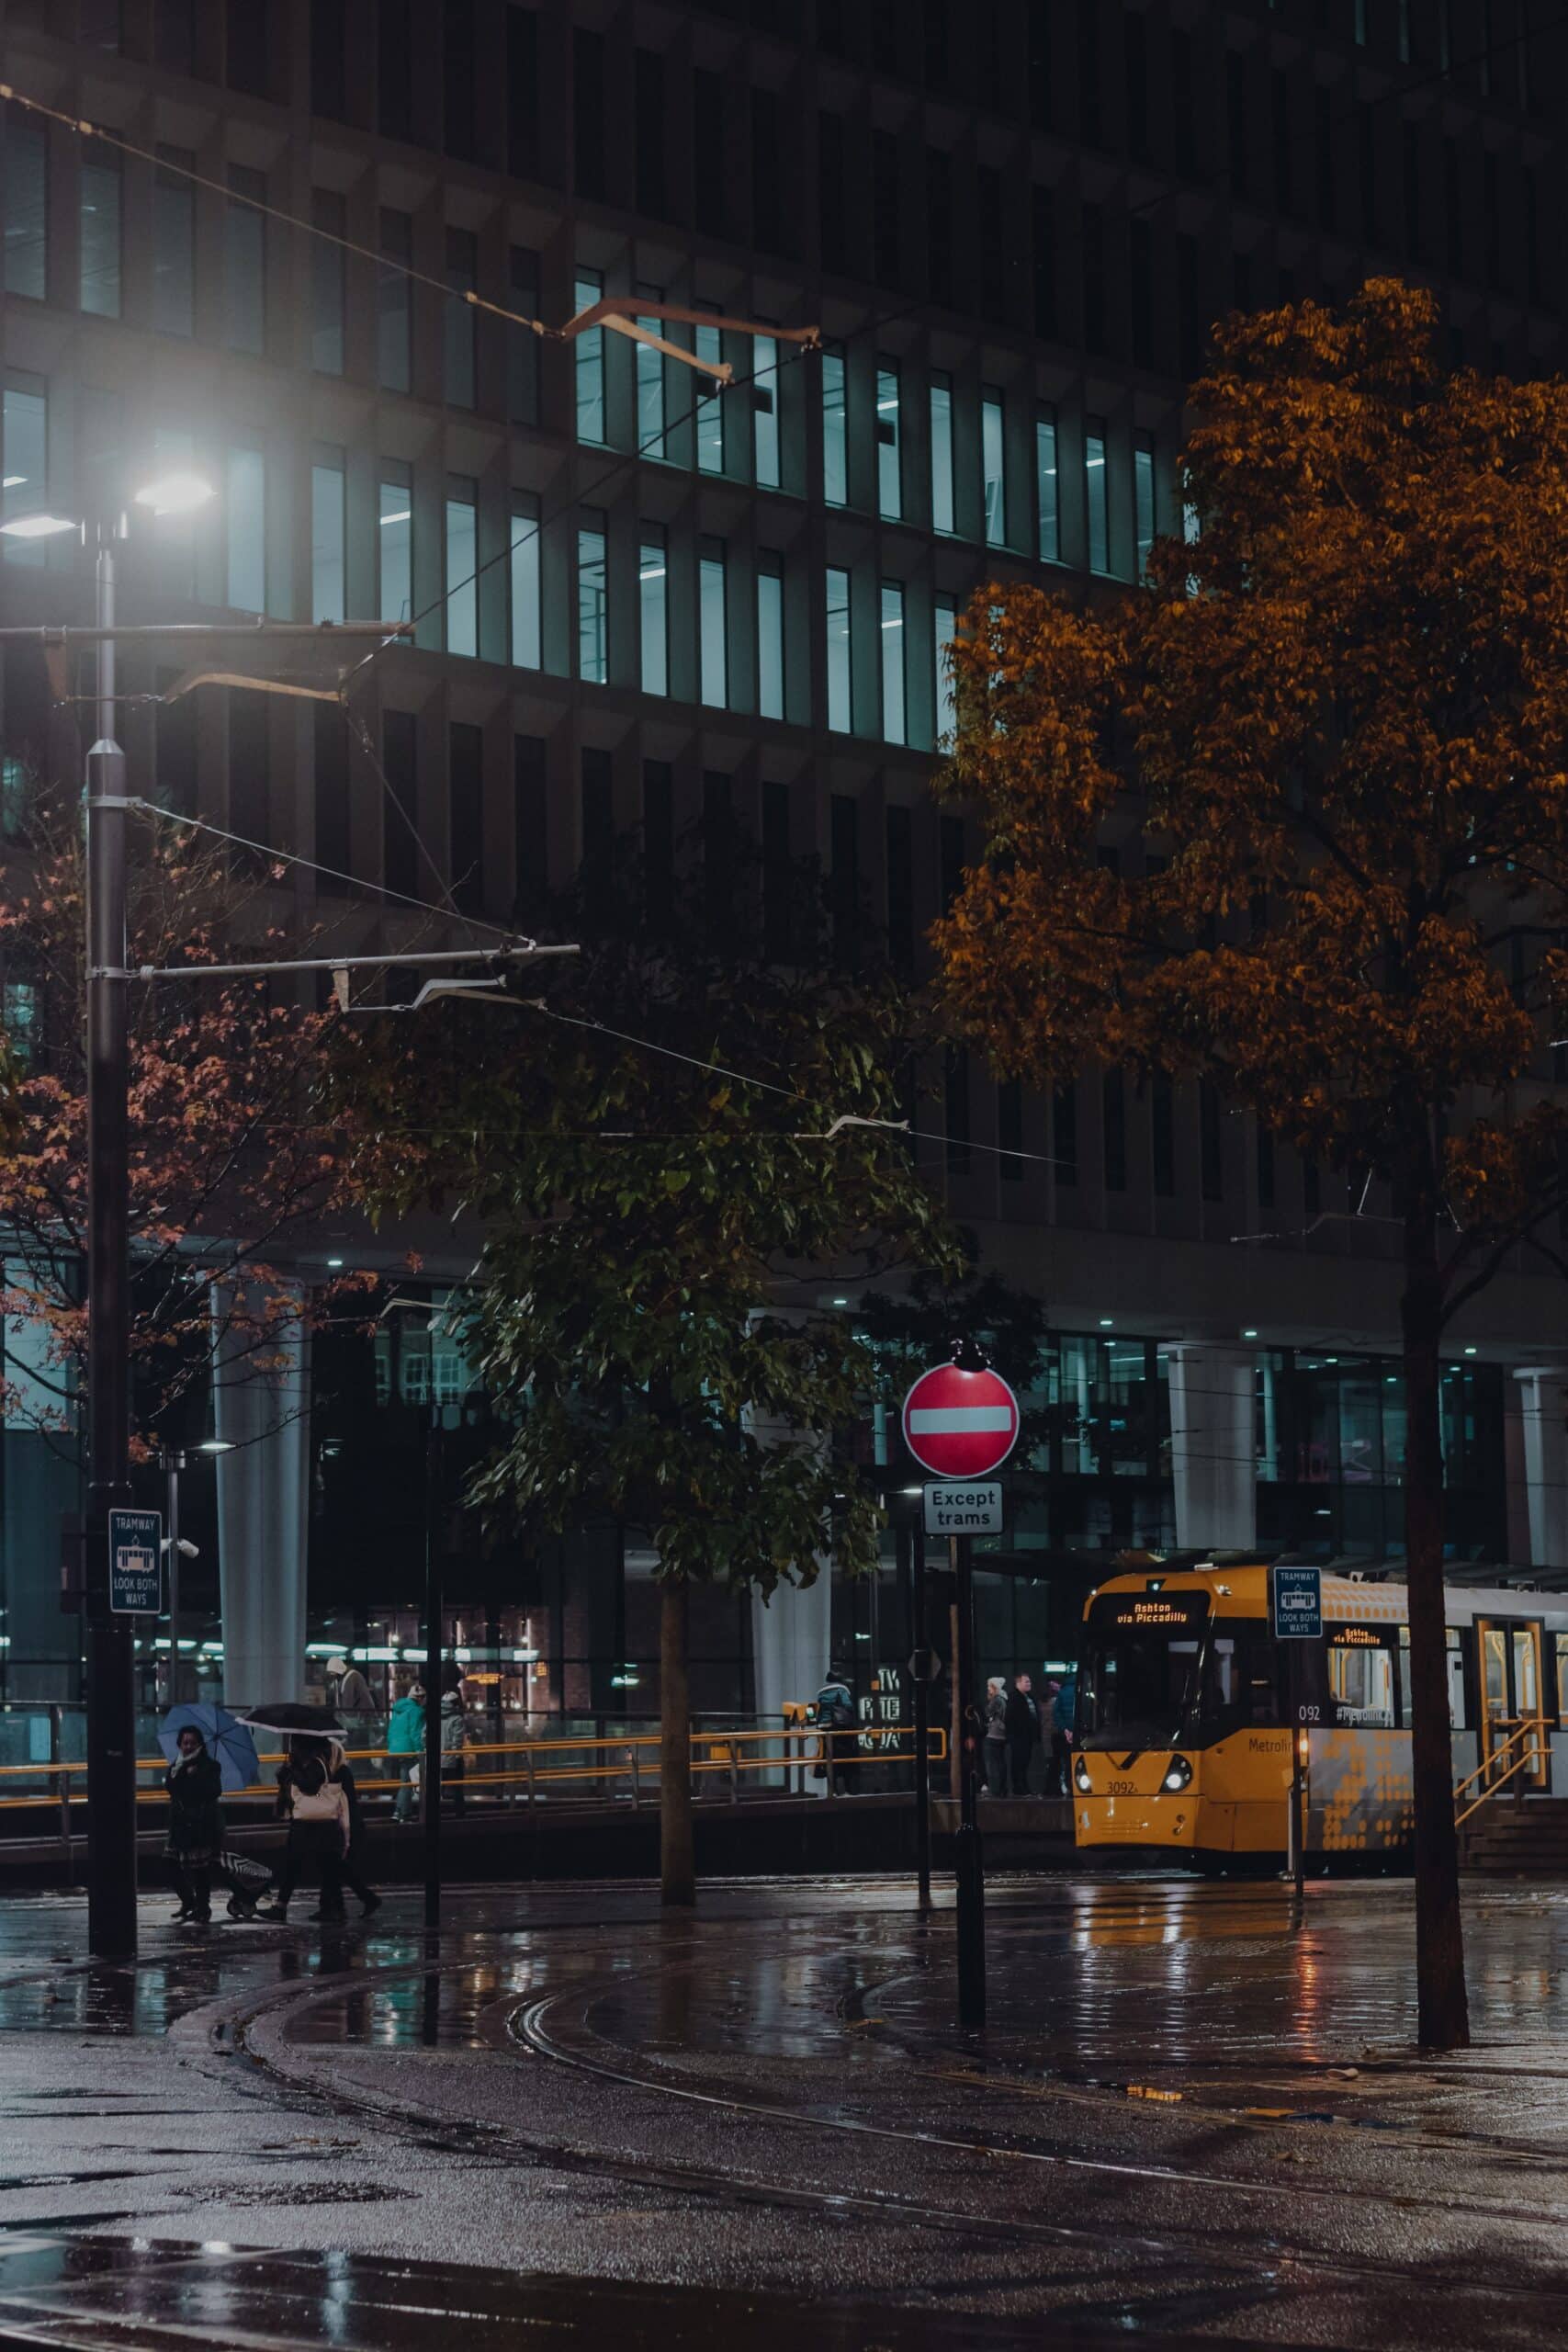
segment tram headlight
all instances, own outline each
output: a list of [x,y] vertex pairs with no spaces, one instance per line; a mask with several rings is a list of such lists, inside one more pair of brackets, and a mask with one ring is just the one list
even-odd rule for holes
[[1193,1777],[1191,1764],[1182,1756],[1178,1754],[1173,1756],[1162,1781],[1162,1789],[1168,1792],[1180,1792],[1190,1786]]
[[1073,1770],[1075,1786],[1081,1794],[1091,1794],[1092,1785],[1089,1771],[1084,1758],[1080,1755],[1075,1758]]

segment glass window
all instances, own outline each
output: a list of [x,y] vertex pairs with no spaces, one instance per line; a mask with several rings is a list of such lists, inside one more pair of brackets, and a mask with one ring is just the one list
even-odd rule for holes
[[705,538],[700,543],[699,571],[700,656],[700,692],[703,704],[722,708],[728,702],[726,622],[726,560],[723,543],[714,538]]
[[899,373],[896,362],[880,360],[877,372],[876,426],[879,512],[884,518],[897,520],[901,518],[901,445]]
[[852,659],[850,598],[850,576],[847,571],[829,567],[826,572],[827,675],[828,726],[832,729],[848,733],[852,725]]
[[1077,1735],[1084,1748],[1150,1748],[1174,1746],[1185,1729],[1199,1695],[1199,1664],[1209,1604],[1205,1595],[1106,1595],[1091,1602],[1084,1637],[1078,1691]]
[[388,460],[383,461],[378,485],[379,618],[389,622],[408,620],[412,614],[412,495],[411,472],[407,466]]
[[0,1023],[17,1066],[24,1073],[32,1070],[36,1064],[39,1037],[39,1005],[37,983],[28,980],[7,978],[0,989]]
[[587,683],[607,683],[607,587],[606,537],[602,524],[581,525],[578,534],[578,612],[579,676]]
[[[0,491],[0,509],[7,521],[47,509],[47,397],[40,379],[21,380],[8,376],[4,388],[4,487]],[[6,537],[3,550],[7,563],[40,568],[47,560],[44,542]]]
[[953,597],[938,595],[933,603],[933,621],[936,730],[938,747],[944,747],[951,743],[955,723],[955,699],[947,651],[956,633],[956,603]]
[[983,473],[985,492],[985,534],[987,544],[1004,545],[1007,535],[1003,403],[998,392],[991,391],[983,394],[981,406]]
[[821,359],[823,458],[823,496],[828,504],[843,505],[847,500],[847,453],[845,392],[845,365],[841,351],[824,350]]
[[954,478],[953,427],[953,392],[951,378],[943,373],[932,376],[930,390],[930,415],[931,481],[931,518],[933,530],[949,534],[955,530]]
[[121,175],[118,157],[83,156],[80,187],[80,305],[84,312],[118,319],[121,312]]
[[1102,421],[1092,418],[1086,420],[1085,459],[1088,548],[1089,571],[1102,574],[1110,571],[1108,490],[1105,432]]
[[1060,541],[1056,422],[1054,409],[1041,409],[1036,423],[1036,465],[1038,556],[1042,561],[1054,562],[1060,560]]
[[[724,421],[721,390],[714,379],[701,374],[697,375],[696,411],[696,452],[699,469],[714,473],[723,473],[725,463]],[[718,328],[700,326],[695,330],[694,347],[697,356],[715,363],[721,359],[721,337]]]
[[1392,1729],[1396,1727],[1395,1658],[1392,1638],[1380,1629],[1349,1624],[1333,1629],[1327,1645],[1328,1694],[1333,1703],[1333,1721],[1337,1725]]
[[311,469],[311,620],[342,622],[345,617],[344,548],[344,475],[341,455],[335,461],[315,462]]
[[453,654],[473,656],[478,654],[478,605],[477,485],[470,480],[454,477],[448,487],[446,506],[446,650]]
[[765,718],[781,719],[784,717],[784,588],[782,558],[762,552],[758,559],[757,584],[759,713]]
[[[603,445],[605,439],[604,328],[596,327],[577,336],[575,343],[576,422],[578,441]],[[603,296],[602,274],[579,268],[574,283],[574,307],[579,313],[595,304]]]
[[15,105],[6,105],[0,128],[4,137],[4,239],[6,291],[41,300],[45,297],[47,268],[47,144],[44,124]]
[[[188,338],[194,330],[194,191],[190,181],[173,168],[160,168],[155,176],[153,194],[153,276],[152,322],[157,331]],[[161,147],[159,151],[169,165],[188,166],[191,159],[181,151]]]
[[655,526],[643,526],[639,549],[639,607],[641,684],[643,692],[661,695],[668,694],[668,563],[664,530]]
[[883,738],[898,745],[907,742],[905,666],[905,591],[901,583],[884,582],[881,587],[880,633],[883,704]]
[[[664,359],[660,352],[647,345],[637,343],[635,352],[637,448],[640,455],[660,461],[666,459]],[[637,323],[647,332],[666,336],[666,322],[656,317],[639,317]],[[644,288],[638,290],[658,300],[657,288]]]
[[231,165],[224,223],[225,260],[225,341],[230,348],[259,356],[265,349],[265,218],[259,207],[265,198],[265,174],[242,166]]
[[539,505],[537,499],[513,494],[511,529],[510,569],[512,628],[512,662],[517,666],[536,669],[542,666],[542,628]]
[[1139,434],[1134,446],[1134,515],[1136,544],[1137,575],[1140,582],[1145,579],[1148,560],[1156,532],[1155,449],[1152,435]]
[[262,451],[232,447],[228,453],[224,506],[227,533],[227,602],[234,610],[262,614],[266,608],[265,468]]
[[378,272],[378,383],[382,390],[407,392],[411,385],[411,282],[408,272],[412,258],[412,217],[406,212],[382,208],[379,220],[379,243],[383,259]]
[[777,341],[768,336],[753,337],[754,374],[752,390],[755,477],[760,487],[779,488],[781,480],[778,407],[779,390]]
[[445,397],[450,404],[472,410],[477,402],[477,312],[464,298],[477,289],[477,239],[472,232],[448,226],[446,237],[446,282],[449,293],[445,307]]
[[337,241],[345,234],[345,208],[344,197],[336,191],[317,189],[312,194],[312,220],[317,233],[310,239],[311,272],[311,365],[315,371],[342,376],[344,365],[344,247]]

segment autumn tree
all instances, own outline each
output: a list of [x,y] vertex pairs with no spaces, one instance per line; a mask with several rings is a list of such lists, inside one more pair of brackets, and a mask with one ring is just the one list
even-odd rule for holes
[[[197,980],[145,982],[130,990],[130,1281],[133,1455],[144,1459],[160,1436],[176,1434],[187,1398],[200,1395],[217,1361],[265,1374],[285,1325],[343,1310],[359,1278],[303,1291],[286,1265],[290,1251],[339,1200],[339,1167],[330,1140],[311,1116],[326,1018],[299,1006],[291,983]],[[7,983],[0,1143],[0,1226],[6,1239],[0,1311],[31,1331],[25,1374],[0,1374],[0,1399],[13,1426],[31,1426],[73,1450],[87,1357],[83,1274],[87,1238],[83,843],[79,824],[42,804],[0,867],[0,951]],[[132,965],[210,965],[243,939],[258,958],[292,954],[264,912],[273,873],[237,869],[186,830],[150,821],[134,831],[128,932]]]
[[[990,586],[975,600],[954,655],[962,721],[948,786],[979,812],[985,850],[938,937],[952,1011],[1006,1072],[1043,1079],[1095,1061],[1204,1080],[1282,1139],[1382,1185],[1400,1236],[1402,1344],[1408,1420],[1404,1494],[1411,1646],[1419,2039],[1433,2047],[1467,2041],[1445,1654],[1438,1345],[1450,1320],[1506,1264],[1567,1270],[1556,1241],[1564,1112],[1544,1086],[1546,1040],[1563,1034],[1568,978],[1568,386],[1445,373],[1435,356],[1436,306],[1426,293],[1376,280],[1337,314],[1311,301],[1230,322],[1216,333],[1216,363],[1190,394],[1198,421],[1182,457],[1180,491],[1201,525],[1195,543],[1156,545],[1143,592],[1087,605],[1031,587]],[[1142,870],[1118,870],[1096,854],[1108,820],[1144,828]]]
[[362,1196],[380,1214],[438,1201],[476,1216],[486,1238],[473,1294],[471,1343],[491,1400],[512,1430],[472,1493],[513,1525],[546,1533],[597,1510],[641,1530],[656,1553],[660,1588],[661,1878],[667,1904],[694,1900],[686,1620],[694,1587],[760,1591],[814,1581],[828,1549],[846,1574],[875,1566],[878,1501],[835,1457],[833,1437],[863,1410],[875,1364],[845,1316],[818,1306],[820,1289],[900,1261],[955,1267],[953,1241],[894,1123],[907,1009],[891,986],[801,963],[770,966],[733,920],[746,895],[730,899],[658,896],[650,917],[590,898],[561,919],[586,952],[548,983],[511,983],[535,1004],[450,1004],[372,1030],[338,1069],[334,1111]]

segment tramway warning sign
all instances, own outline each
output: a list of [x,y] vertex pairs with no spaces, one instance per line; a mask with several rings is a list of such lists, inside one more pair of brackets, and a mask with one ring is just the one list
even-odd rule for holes
[[1321,1639],[1323,1632],[1321,1571],[1315,1566],[1275,1566],[1269,1572],[1271,1630],[1275,1639]]
[[1007,1382],[989,1369],[967,1369],[951,1362],[922,1374],[907,1394],[902,1413],[903,1434],[911,1455],[934,1476],[944,1480],[982,1480],[1000,1466],[1017,1442],[1020,1422],[1018,1402]]
[[109,1512],[109,1606],[112,1612],[157,1615],[162,1608],[162,1514],[156,1511],[118,1508]]
[[942,1536],[969,1533],[996,1533],[1003,1529],[1003,1490],[1000,1481],[951,1481],[924,1487],[924,1532]]

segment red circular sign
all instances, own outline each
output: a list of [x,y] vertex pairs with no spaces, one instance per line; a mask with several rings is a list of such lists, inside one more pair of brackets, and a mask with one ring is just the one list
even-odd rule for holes
[[978,1478],[998,1468],[1011,1452],[1019,1437],[1020,1417],[1016,1397],[1005,1380],[990,1370],[968,1370],[951,1363],[924,1374],[911,1387],[904,1401],[902,1419],[905,1442],[916,1460],[939,1478]]

